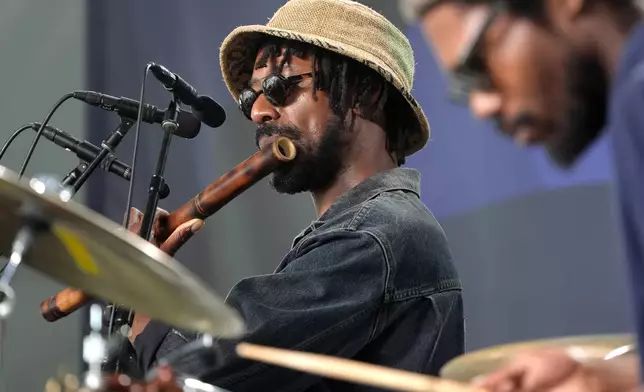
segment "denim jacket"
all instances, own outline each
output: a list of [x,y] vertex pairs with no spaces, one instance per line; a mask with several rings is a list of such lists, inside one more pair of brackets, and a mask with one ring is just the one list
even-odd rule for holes
[[[240,313],[247,325],[247,333],[241,341],[352,359],[435,376],[443,364],[464,351],[464,320],[460,281],[453,263],[445,234],[434,217],[420,199],[419,190],[420,174],[414,169],[397,168],[370,177],[343,195],[320,217],[294,239],[292,247],[273,274],[250,277],[242,280],[231,289],[225,302]],[[373,389],[242,359],[235,355],[235,341],[219,339],[215,343],[215,355],[191,355],[174,364],[175,371],[192,375],[206,382],[231,391],[269,390],[290,391],[365,391]],[[152,321],[136,339],[134,345],[142,367],[149,368],[159,359],[193,339],[190,335]]]

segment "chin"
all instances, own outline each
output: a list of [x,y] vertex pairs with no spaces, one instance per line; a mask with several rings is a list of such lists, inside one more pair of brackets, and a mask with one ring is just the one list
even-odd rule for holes
[[568,135],[567,137],[548,143],[545,147],[548,155],[555,165],[563,169],[571,169],[591,147],[595,143],[598,138],[600,133],[592,133],[587,132],[581,137],[576,137],[573,135]]
[[292,176],[282,173],[274,173],[271,177],[269,183],[272,189],[281,194],[285,194],[292,195],[296,194],[310,191],[310,185],[304,181],[300,181]]

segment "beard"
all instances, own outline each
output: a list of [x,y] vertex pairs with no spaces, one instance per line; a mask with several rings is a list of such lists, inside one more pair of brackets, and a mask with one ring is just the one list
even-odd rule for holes
[[560,136],[551,141],[546,147],[549,156],[560,167],[567,168],[574,164],[577,160],[596,140],[601,134],[607,120],[609,84],[607,73],[600,63],[598,57],[573,52],[567,62],[566,73],[566,90],[571,103],[568,108],[565,118],[564,129]]
[[297,150],[297,157],[289,164],[278,168],[272,175],[270,179],[270,186],[279,193],[288,194],[295,194],[303,192],[318,192],[328,189],[344,170],[344,156],[348,145],[346,141],[347,129],[342,121],[335,116],[330,118],[322,137],[316,144],[312,143],[303,138],[303,134],[297,127],[290,125],[263,124],[256,130],[256,144],[261,136],[271,136],[275,135],[287,137],[293,141]]

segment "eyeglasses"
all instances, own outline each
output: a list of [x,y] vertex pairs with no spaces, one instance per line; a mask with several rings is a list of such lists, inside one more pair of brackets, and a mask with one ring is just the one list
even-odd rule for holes
[[284,106],[292,91],[294,86],[301,82],[305,76],[312,76],[312,72],[286,77],[278,73],[272,73],[263,80],[261,90],[257,91],[251,88],[244,89],[240,94],[238,100],[238,107],[247,118],[252,120],[251,115],[253,105],[259,96],[263,93],[268,101],[275,106]]
[[467,103],[472,90],[488,90],[492,89],[492,82],[487,72],[486,68],[480,55],[481,46],[486,33],[496,18],[501,12],[506,10],[506,6],[504,1],[498,1],[488,15],[485,21],[474,36],[472,42],[464,49],[454,70],[449,73],[448,78],[450,99],[459,103]]

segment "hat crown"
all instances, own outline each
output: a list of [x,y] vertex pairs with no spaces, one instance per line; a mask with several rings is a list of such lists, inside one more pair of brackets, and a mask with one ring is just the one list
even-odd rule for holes
[[287,30],[295,34],[299,33],[316,36],[347,46],[353,47],[356,51],[363,52],[367,66],[382,68],[380,73],[388,74],[397,79],[407,91],[411,91],[414,77],[415,65],[413,50],[407,38],[399,29],[383,16],[366,5],[350,0],[290,0],[276,12],[266,26],[278,29]]

